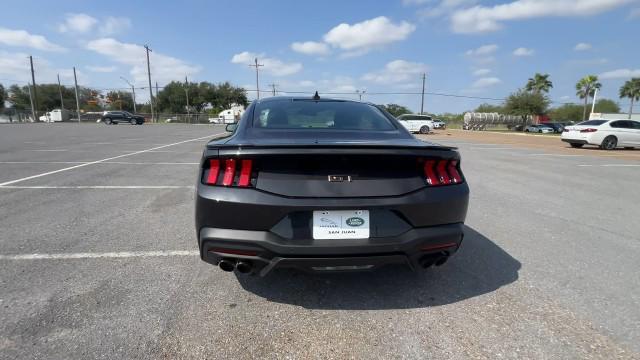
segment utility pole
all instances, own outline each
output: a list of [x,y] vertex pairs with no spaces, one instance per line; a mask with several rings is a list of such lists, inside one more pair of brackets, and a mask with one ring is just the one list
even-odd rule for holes
[[357,93],[359,97],[359,101],[362,101],[362,97],[366,92],[366,90],[356,90],[356,94]]
[[32,112],[33,121],[35,122],[36,120],[36,114],[33,100],[31,88],[31,84],[30,82],[28,87],[29,91],[29,96]]
[[59,93],[61,104],[61,110],[65,109],[64,108],[64,105],[63,100],[62,89],[59,74],[57,74],[57,78],[59,87]]
[[258,58],[255,58],[255,62],[256,63],[248,65],[251,67],[255,67],[256,71],[256,94],[258,101],[260,98],[259,77],[259,67],[264,65],[258,63]]
[[273,84],[268,85],[272,87],[272,95],[275,96],[276,96],[276,88],[277,84],[271,83]]
[[190,117],[189,103],[188,88],[188,79],[186,75],[185,77],[185,86],[186,102],[186,106],[188,118]]
[[121,76],[119,77],[123,80],[131,87],[132,91],[133,105],[133,109],[134,113],[137,113],[136,106],[135,89],[134,85],[129,82],[128,80]]
[[32,56],[29,56],[30,62],[32,79],[33,91],[33,110],[32,108],[34,115],[34,122],[38,120],[35,117],[37,112],[38,106],[37,97],[37,93],[35,79],[33,63],[33,59]]
[[422,86],[421,105],[421,109],[420,113],[422,116],[424,109],[424,99],[425,87],[426,77],[426,73],[423,73],[422,78]]
[[81,121],[80,107],[79,102],[78,88],[77,81],[76,70],[74,66],[73,68],[74,77],[75,93],[77,109],[78,123],[79,125]]
[[149,52],[152,52],[148,45],[145,44],[144,47],[146,50],[147,67],[148,71],[148,82],[149,86],[150,102],[150,106],[152,118],[152,122],[153,122],[155,118],[154,114],[153,97],[152,85],[151,78],[150,67],[149,56]]

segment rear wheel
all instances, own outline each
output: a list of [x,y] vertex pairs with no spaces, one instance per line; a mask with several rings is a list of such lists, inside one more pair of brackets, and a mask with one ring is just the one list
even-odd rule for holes
[[570,143],[570,146],[573,148],[582,148],[584,144],[578,143]]
[[422,134],[428,134],[430,129],[429,128],[429,127],[425,125],[421,127],[419,131]]
[[616,148],[617,146],[617,138],[614,136],[610,135],[610,136],[605,137],[600,146],[601,149],[608,150],[612,150]]

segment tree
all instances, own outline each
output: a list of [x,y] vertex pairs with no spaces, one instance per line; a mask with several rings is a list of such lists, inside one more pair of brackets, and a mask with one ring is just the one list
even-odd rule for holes
[[510,94],[505,103],[504,108],[505,112],[512,115],[516,115],[521,117],[523,122],[523,130],[530,116],[541,115],[545,114],[549,105],[549,101],[546,96],[545,96],[540,93],[526,91],[520,88],[517,92]]
[[619,113],[620,109],[619,105],[615,102],[609,99],[602,98],[602,99],[596,101],[595,105],[594,112],[601,113]]
[[118,110],[133,111],[133,98],[131,92],[121,91],[111,91],[107,94],[106,99],[108,104],[109,109],[114,110]]
[[0,86],[0,109],[4,109],[5,105],[5,101],[7,97],[7,95],[4,87],[1,83]]
[[411,113],[411,110],[404,106],[396,104],[388,104],[384,105],[378,105],[382,108],[388,112],[395,117],[405,114]]
[[578,81],[576,85],[576,94],[580,99],[584,99],[583,120],[586,120],[587,109],[588,103],[589,98],[594,96],[596,89],[600,89],[602,85],[598,81],[598,77],[595,75],[587,75]]
[[501,113],[505,110],[502,106],[498,105],[494,105],[486,103],[484,103],[480,105],[474,110],[474,112],[483,113]]
[[525,89],[530,92],[541,93],[548,93],[553,86],[553,83],[548,79],[550,74],[544,74],[536,73],[533,78],[529,78],[527,83]]
[[633,112],[634,101],[640,101],[640,78],[633,78],[630,80],[626,81],[622,87],[620,88],[619,93],[620,98],[630,98],[629,116],[630,120]]
[[549,114],[550,118],[554,121],[560,121],[565,122],[569,121],[578,122],[582,120],[583,116],[583,106],[575,104],[566,104],[550,110]]
[[[159,111],[175,113],[183,113],[189,111],[202,112],[208,105],[218,112],[230,108],[233,104],[237,104],[245,106],[248,104],[248,100],[243,89],[233,86],[227,82],[217,85],[207,82],[194,83],[190,82],[187,84],[181,82],[173,81],[165,86],[159,93],[157,97],[157,104]],[[188,110],[187,107],[187,95],[189,99]]]

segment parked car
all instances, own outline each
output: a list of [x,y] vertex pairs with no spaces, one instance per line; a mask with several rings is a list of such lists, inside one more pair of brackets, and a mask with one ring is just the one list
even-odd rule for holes
[[226,125],[229,136],[210,141],[203,152],[195,203],[196,232],[201,259],[224,270],[265,275],[275,268],[290,267],[319,272],[369,270],[388,264],[406,264],[415,269],[444,264],[461,245],[470,192],[460,167],[460,155],[454,148],[421,141],[412,136],[395,118],[371,104],[354,101],[315,98],[275,97],[253,101],[238,123]]
[[107,125],[117,124],[122,122],[126,123],[130,123],[132,125],[142,125],[145,121],[143,116],[139,115],[135,115],[130,113],[126,111],[105,111],[101,118],[101,122]]
[[542,124],[534,124],[526,127],[524,131],[526,132],[543,133],[553,133],[554,129],[546,125]]
[[570,147],[579,148],[587,144],[599,146],[601,149],[612,150],[619,147],[632,148],[640,147],[640,121],[628,120],[588,120],[565,128],[561,136],[561,140],[570,144]]
[[562,133],[562,132],[564,128],[564,124],[560,123],[546,123],[542,124],[545,125],[551,128],[552,128],[554,133]]
[[417,133],[426,134],[436,127],[431,116],[427,115],[413,114],[404,114],[397,117],[397,120],[409,131],[413,133]]
[[434,127],[435,129],[439,129],[443,130],[446,129],[446,123],[444,121],[437,119],[433,121]]

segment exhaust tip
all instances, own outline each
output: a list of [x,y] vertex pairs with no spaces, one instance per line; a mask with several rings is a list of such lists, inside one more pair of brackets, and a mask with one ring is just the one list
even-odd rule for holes
[[229,272],[233,271],[236,266],[235,262],[231,260],[227,259],[221,259],[218,265],[220,269],[224,271]]
[[250,273],[252,270],[252,265],[250,262],[244,261],[240,261],[236,264],[235,268],[241,273]]

